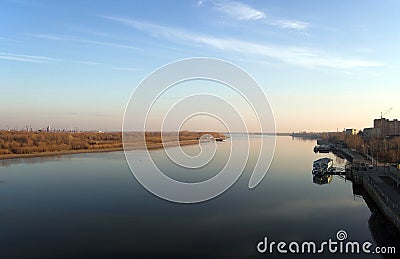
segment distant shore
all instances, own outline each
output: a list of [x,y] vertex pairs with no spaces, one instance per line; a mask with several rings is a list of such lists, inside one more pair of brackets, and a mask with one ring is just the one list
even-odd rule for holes
[[[32,158],[39,157],[56,156],[73,154],[92,153],[97,153],[112,152],[123,151],[123,148],[112,148],[108,149],[103,149],[81,150],[70,150],[51,152],[46,152],[27,154],[16,154],[4,155],[0,155],[0,160],[14,159],[23,158]],[[172,142],[162,143],[153,143],[145,145],[149,151],[150,150],[160,149],[164,147],[174,147],[179,145],[181,146],[194,145],[199,143],[199,140],[185,140],[179,142],[181,143],[176,142]],[[141,147],[137,146],[139,147],[134,147],[129,150],[145,149],[145,147]]]
[[121,151],[124,149],[120,148],[114,148],[112,149],[83,150],[69,150],[61,151],[49,152],[45,152],[26,154],[16,154],[0,155],[0,160],[16,159],[23,158],[30,158],[41,157],[54,156],[67,155],[71,154],[92,153],[113,152],[117,151]]
[[[91,149],[87,149],[67,150],[55,151],[41,152],[25,154],[0,154],[0,160],[16,159],[23,158],[31,158],[40,157],[57,156],[75,154],[94,153],[113,152],[120,151],[124,150],[122,146],[118,147],[109,148]],[[163,143],[146,143],[146,146],[142,145],[132,146],[127,150],[133,150],[146,149],[151,150],[160,149],[164,147],[168,147],[192,145],[198,144],[200,140],[196,139],[188,139],[177,141],[170,141]]]

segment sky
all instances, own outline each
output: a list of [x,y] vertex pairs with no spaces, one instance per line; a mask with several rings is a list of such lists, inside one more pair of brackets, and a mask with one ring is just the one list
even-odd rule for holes
[[[395,0],[379,1],[360,0],[348,1],[289,1],[283,0],[249,1],[190,0],[186,1],[85,1],[0,0],[0,128],[46,127],[109,130],[120,130],[125,107],[132,92],[145,77],[158,68],[173,61],[193,57],[210,57],[226,60],[244,69],[256,80],[268,97],[275,117],[277,132],[303,131],[332,131],[354,128],[360,129],[372,126],[374,118],[378,118],[382,112],[392,109],[385,117],[391,119],[400,117],[400,47],[400,2]],[[223,87],[211,86],[210,93],[225,94]],[[188,124],[187,129],[198,130],[201,123]],[[183,91],[175,91],[174,96],[185,95]],[[234,93],[226,94],[233,100],[237,97]]]

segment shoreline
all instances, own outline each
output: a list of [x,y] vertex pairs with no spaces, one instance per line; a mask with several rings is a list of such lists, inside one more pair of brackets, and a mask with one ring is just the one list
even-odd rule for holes
[[[74,150],[70,150],[51,152],[46,152],[27,154],[18,154],[4,155],[0,155],[0,161],[5,160],[15,159],[28,158],[45,157],[58,156],[75,154],[96,153],[115,152],[120,151],[124,151],[124,147],[117,147],[119,148],[97,149],[88,149]],[[181,146],[194,145],[199,143],[199,140],[184,140],[179,142],[154,143],[150,143],[145,146],[147,147],[141,146],[133,147],[128,150],[136,150],[143,149],[153,150],[160,149],[164,147],[175,147],[181,145]]]

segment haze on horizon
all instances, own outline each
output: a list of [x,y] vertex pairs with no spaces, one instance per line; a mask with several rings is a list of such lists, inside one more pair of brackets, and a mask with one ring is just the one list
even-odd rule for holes
[[[400,39],[398,35],[400,1],[343,1],[339,2],[291,1],[140,1],[97,2],[93,1],[67,1],[59,2],[40,0],[29,1],[7,0],[0,3],[0,23],[7,26],[0,27],[0,129],[31,127],[35,128],[46,127],[109,130],[120,130],[125,106],[132,92],[144,77],[159,67],[176,60],[191,57],[212,57],[226,60],[241,67],[253,76],[267,95],[273,109],[276,122],[277,132],[308,131],[340,131],[344,128],[362,128],[372,126],[373,120],[390,108],[387,118],[400,118],[399,89],[400,75]],[[184,126],[189,130],[222,130],[220,125],[207,119],[198,118]],[[210,85],[206,85],[211,93],[229,97],[234,103],[236,96],[227,94],[225,89]],[[181,90],[181,96],[188,92]]]

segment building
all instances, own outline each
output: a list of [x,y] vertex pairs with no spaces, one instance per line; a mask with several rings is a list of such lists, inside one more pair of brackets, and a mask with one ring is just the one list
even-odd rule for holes
[[373,128],[364,128],[363,131],[363,137],[370,138],[372,137]]
[[390,121],[390,120],[383,118],[380,119],[375,119],[374,122],[374,129],[375,129],[380,132],[379,133],[378,137],[395,136],[400,135],[400,121],[399,121],[396,119]]
[[363,136],[367,138],[376,138],[380,137],[381,133],[381,129],[379,128],[364,128],[363,131]]
[[357,129],[351,128],[349,129],[345,129],[345,134],[350,135],[357,135]]

